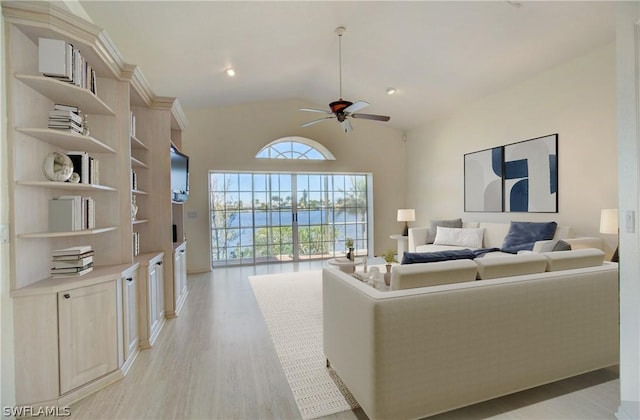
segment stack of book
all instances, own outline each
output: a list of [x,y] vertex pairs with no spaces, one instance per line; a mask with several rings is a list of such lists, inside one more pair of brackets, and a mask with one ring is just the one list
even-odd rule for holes
[[75,196],[59,196],[49,201],[49,232],[65,232],[76,231],[95,228],[95,200],[91,197]]
[[78,108],[73,106],[59,104],[55,104],[53,110],[49,112],[49,117],[48,128],[60,130],[65,130],[80,134],[83,134],[83,119]]
[[96,95],[96,73],[86,61],[78,49],[71,44],[63,40],[44,38],[39,38],[39,71],[45,76],[54,78],[87,89]]
[[52,267],[49,273],[54,277],[71,277],[80,276],[92,271],[93,269],[93,258],[94,252],[90,246],[86,245],[87,246],[79,246],[61,249],[53,250],[52,255]]

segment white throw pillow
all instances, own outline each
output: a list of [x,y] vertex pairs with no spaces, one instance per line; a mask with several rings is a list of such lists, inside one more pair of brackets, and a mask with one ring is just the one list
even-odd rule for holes
[[450,228],[438,226],[437,228],[436,235],[434,242],[435,245],[448,245],[472,248],[480,248],[482,247],[484,232],[484,228]]

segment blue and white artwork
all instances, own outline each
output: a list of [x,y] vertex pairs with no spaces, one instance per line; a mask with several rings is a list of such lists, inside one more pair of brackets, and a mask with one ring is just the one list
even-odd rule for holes
[[558,185],[557,134],[555,134],[504,146],[504,212],[558,212]]
[[502,161],[503,161],[503,147],[494,148],[472,153],[465,154],[464,158],[465,206],[465,211],[469,212],[480,211],[492,211],[499,212],[503,211]]

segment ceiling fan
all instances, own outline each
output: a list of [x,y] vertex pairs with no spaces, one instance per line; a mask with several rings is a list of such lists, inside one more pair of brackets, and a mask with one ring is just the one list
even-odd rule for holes
[[307,122],[301,125],[301,127],[307,127],[325,120],[336,118],[346,132],[352,131],[352,126],[348,118],[356,118],[383,121],[389,121],[391,117],[387,116],[358,113],[358,111],[370,104],[361,100],[354,102],[347,101],[342,98],[342,57],[341,40],[343,35],[346,30],[344,27],[338,27],[335,31],[338,36],[339,44],[339,87],[340,99],[329,104],[329,110],[325,110],[309,108],[302,108],[299,110],[304,111],[328,114],[329,116]]

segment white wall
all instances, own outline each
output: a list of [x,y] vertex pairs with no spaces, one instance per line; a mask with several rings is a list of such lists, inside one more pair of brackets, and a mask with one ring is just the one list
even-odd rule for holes
[[[373,173],[374,197],[375,255],[381,254],[385,249],[397,247],[395,241],[389,239],[389,235],[402,232],[402,225],[396,221],[396,210],[405,206],[404,173],[403,169],[405,152],[401,132],[376,121],[353,121],[354,131],[345,134],[337,122],[331,120],[306,128],[298,127],[302,123],[320,116],[315,114],[298,111],[302,107],[324,108],[324,106],[293,99],[275,102],[267,102],[211,109],[189,109],[184,111],[190,124],[183,134],[183,151],[190,156],[190,196],[185,208],[187,214],[197,212],[197,218],[185,217],[188,246],[188,272],[209,271],[210,261],[208,206],[208,170],[369,172]],[[334,154],[336,161],[272,161],[255,159],[255,155],[264,145],[278,138],[294,135],[310,138],[322,144]]]
[[[558,224],[571,226],[577,235],[599,236],[600,209],[617,207],[616,86],[615,45],[611,44],[536,76],[507,90],[499,92],[469,105],[442,119],[430,122],[408,133],[406,152],[407,166],[407,206],[416,208],[416,225],[425,225],[432,219],[459,217],[468,220],[493,221],[507,221],[511,220],[540,221],[555,220]],[[555,133],[559,134],[558,156],[559,162],[559,213],[464,213],[463,154]],[[608,254],[612,253],[616,243],[616,237],[606,237]]]
[[619,2],[616,7],[617,78],[618,108],[618,136],[619,190],[624,192],[619,199],[620,214],[624,216],[628,213],[632,214],[633,230],[629,227],[625,217],[621,217],[620,234],[620,384],[621,405],[615,416],[620,419],[640,419],[640,308],[638,304],[640,300],[640,261],[639,254],[640,248],[639,219],[638,210],[640,199],[639,173],[640,145],[639,129],[640,125],[638,91],[640,87],[640,71],[637,65],[640,54],[638,34],[640,15],[640,2]]

